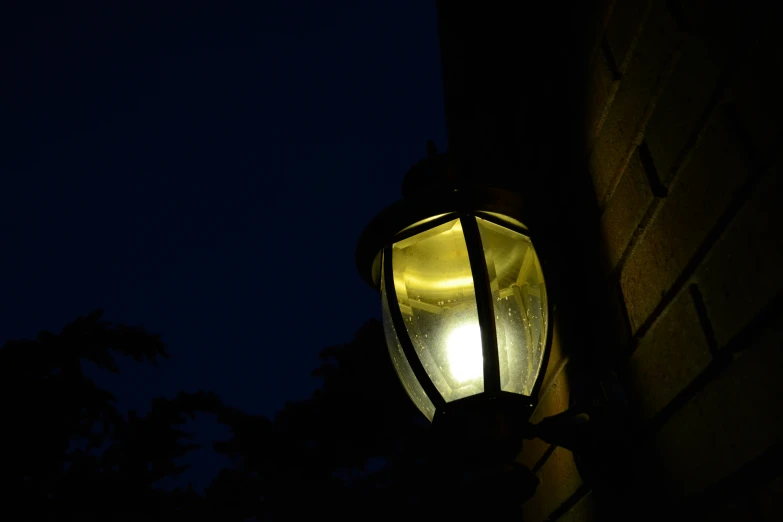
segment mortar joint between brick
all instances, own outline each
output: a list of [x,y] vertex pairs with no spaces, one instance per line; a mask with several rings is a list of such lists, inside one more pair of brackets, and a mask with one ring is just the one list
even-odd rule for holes
[[676,49],[673,53],[666,66],[657,78],[655,87],[643,111],[628,149],[624,154],[617,169],[615,174],[611,179],[610,183],[603,198],[599,203],[599,209],[602,214],[620,182],[622,175],[636,150],[643,141],[646,128],[650,118],[652,116],[658,100],[665,89],[666,85],[680,58],[682,53],[681,49],[683,36],[678,34]]
[[748,153],[750,157],[750,162],[754,169],[763,169],[764,167],[761,152],[750,137],[737,112],[736,106],[732,100],[723,104],[728,118],[732,121],[733,125],[736,130],[743,147]]
[[563,517],[587,495],[591,492],[591,488],[586,484],[582,484],[569,498],[562,502],[560,506],[554,510],[548,516],[546,520],[548,522],[555,522]]
[[599,136],[604,124],[607,119],[619,87],[619,80],[614,80],[605,101],[604,106],[596,124],[594,129],[591,131],[590,138],[591,142],[588,146],[588,158],[592,151],[596,140]]
[[730,223],[750,197],[753,189],[768,169],[760,169],[752,173],[736,192],[732,200],[710,229],[701,243],[669,289],[665,291],[660,301],[638,329],[634,336],[640,338],[645,335],[655,321],[663,312],[691,277]]
[[697,314],[700,325],[705,336],[708,347],[714,357],[718,352],[718,345],[712,324],[709,318],[708,311],[699,287],[697,283],[691,283],[688,289]]
[[656,168],[646,140],[642,140],[637,149],[640,161],[646,176],[650,190],[655,197],[664,198],[668,196],[668,189],[662,182],[659,174]]
[[601,39],[600,44],[600,48],[603,53],[605,60],[614,80],[618,81],[622,80],[623,74],[621,73],[609,46],[608,41],[605,34]]
[[667,183],[669,190],[677,182],[679,175],[687,164],[690,158],[692,151],[696,149],[707,129],[718,114],[718,107],[722,104],[714,92],[711,98],[682,148],[676,156],[669,169],[669,173]]
[[551,455],[555,450],[557,446],[551,443],[549,446],[539,458],[533,466],[531,470],[532,473],[537,474],[540,470],[545,464]]
[[615,3],[615,0],[611,0],[608,6],[600,23],[596,40],[593,42],[590,54],[588,60],[588,66],[593,68],[599,55],[599,51],[601,47],[601,41],[605,38],[606,30],[611,19]]
[[731,367],[736,354],[741,353],[750,346],[752,342],[769,324],[778,319],[783,311],[783,291],[780,291],[768,304],[751,322],[744,326],[740,332],[733,337],[731,342],[714,356],[710,363],[663,408],[640,428],[637,436],[641,439],[648,439],[654,436],[663,425],[671,418],[688,402],[716,378]]
[[662,198],[654,197],[636,229],[633,233],[629,241],[619,259],[613,271],[613,278],[619,282],[624,266],[628,259],[644,236],[647,228],[656,216],[661,206]]
[[783,291],[778,291],[753,319],[731,338],[721,351],[731,357],[744,351],[758,332],[762,330],[783,313]]
[[[757,38],[741,47],[728,62],[719,77],[704,111],[694,127],[690,137],[686,141],[682,149],[677,155],[669,170],[668,182],[669,188],[683,170],[689,159],[692,151],[696,148],[702,136],[721,108],[733,102],[731,91],[732,82],[743,63],[744,57],[755,47],[759,39]],[[745,129],[740,123],[733,105],[728,108],[728,116],[737,123],[735,126],[753,160],[758,159],[758,153],[752,145]]]
[[653,1],[648,1],[644,12],[633,36],[629,44],[629,46],[624,56],[619,61],[616,56],[613,59],[617,65],[619,72],[623,74],[629,63],[644,30],[653,7]]
[[[617,286],[617,298],[619,302],[620,311],[622,319],[623,336],[628,340],[628,344],[625,350],[620,352],[620,358],[624,354],[631,353],[636,347],[638,343],[634,338],[632,334],[632,329],[628,309],[623,294],[621,284],[618,277],[615,282]],[[613,361],[613,366],[616,370],[618,361]]]
[[674,397],[674,398],[641,426],[638,435],[643,440],[648,440],[656,435],[661,428],[679,411],[711,382],[730,366],[730,359],[718,356],[713,358],[699,374],[678,393]]

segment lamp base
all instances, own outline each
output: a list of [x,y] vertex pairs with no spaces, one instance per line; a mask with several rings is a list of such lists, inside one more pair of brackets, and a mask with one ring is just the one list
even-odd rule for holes
[[498,396],[475,396],[448,403],[446,408],[433,419],[433,433],[440,447],[440,451],[452,456],[457,456],[464,465],[470,468],[490,468],[502,466],[512,462],[521,451],[522,443],[530,426],[527,421],[532,410],[529,398],[524,396],[504,393]]

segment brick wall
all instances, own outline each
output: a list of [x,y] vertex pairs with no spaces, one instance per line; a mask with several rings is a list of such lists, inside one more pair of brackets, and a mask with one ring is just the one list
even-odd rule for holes
[[[783,176],[779,151],[783,134],[783,54],[774,13],[747,2],[617,0],[612,6],[602,3],[589,54],[582,133],[588,170],[599,215],[605,275],[601,282],[616,299],[622,326],[603,324],[612,330],[606,352],[627,393],[633,422],[633,460],[640,467],[622,500],[596,489],[580,476],[569,451],[532,440],[518,458],[538,474],[540,485],[535,497],[524,505],[526,522],[549,520],[588,521],[620,516],[629,520],[681,515],[697,520],[751,520],[759,522],[783,519],[776,502],[783,490],[783,386],[783,206]],[[571,378],[579,373],[567,355],[575,349],[558,338],[533,422],[565,409],[576,390]],[[598,508],[611,505],[622,506],[623,513]]]

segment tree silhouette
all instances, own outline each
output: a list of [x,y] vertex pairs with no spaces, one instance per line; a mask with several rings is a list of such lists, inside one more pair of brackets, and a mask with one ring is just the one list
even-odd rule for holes
[[[121,414],[111,393],[97,386],[85,373],[82,365],[88,360],[104,371],[118,372],[114,356],[122,353],[138,362],[155,364],[168,356],[161,338],[138,327],[109,324],[99,310],[66,326],[59,335],[43,332],[33,341],[9,341],[0,351],[0,407],[4,425],[0,447],[4,493],[28,513],[56,520],[77,514],[84,520],[105,520],[108,513],[120,520],[150,519],[150,515],[168,520],[270,520],[339,514],[343,520],[360,517],[381,505],[403,509],[412,492],[422,488],[414,470],[420,464],[428,423],[409,402],[388,360],[381,324],[374,319],[363,325],[349,343],[324,349],[314,375],[323,378],[323,386],[306,401],[288,402],[273,420],[225,406],[214,393],[179,393],[175,398],[154,398],[147,415]],[[177,462],[196,447],[182,425],[198,412],[210,412],[231,430],[231,439],[212,443],[216,451],[231,458],[234,465],[221,471],[201,495],[189,488],[167,491],[157,486],[162,479],[178,475],[186,468]]]
[[[68,475],[88,477],[100,464],[87,456],[91,451],[101,447],[124,428],[125,420],[114,405],[114,398],[109,392],[98,387],[83,371],[82,363],[89,360],[102,369],[116,373],[117,369],[112,352],[124,354],[138,361],[156,362],[167,355],[163,344],[159,337],[133,327],[115,326],[100,320],[102,313],[98,311],[69,323],[58,336],[44,331],[33,341],[8,341],[0,352],[0,397],[4,427],[1,446],[5,489],[10,498],[27,502],[45,510],[64,501],[60,493]],[[83,443],[83,448],[73,452],[68,451],[77,439]]]
[[[405,452],[409,442],[425,433],[428,423],[411,404],[397,379],[387,355],[381,324],[373,319],[360,328],[351,342],[323,349],[320,356],[321,364],[312,374],[324,378],[323,386],[307,400],[287,403],[272,422],[260,417],[252,417],[233,411],[219,418],[232,429],[232,440],[215,445],[217,450],[233,458],[238,464],[237,470],[224,470],[207,490],[206,495],[211,505],[243,505],[242,515],[271,519],[288,519],[334,513],[344,520],[365,515],[370,503],[378,505],[380,487],[391,481],[395,464]],[[386,462],[386,467],[372,472],[368,469],[373,460]],[[236,493],[241,487],[247,494],[239,500]]]

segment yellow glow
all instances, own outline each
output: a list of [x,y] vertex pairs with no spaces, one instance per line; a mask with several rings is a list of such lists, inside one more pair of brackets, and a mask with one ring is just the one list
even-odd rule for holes
[[444,214],[440,214],[426,218],[406,227],[399,232],[404,232],[417,226],[421,225],[439,218],[446,215],[445,212]]
[[434,279],[431,277],[417,277],[416,275],[406,274],[405,279],[408,284],[427,290],[458,290],[466,287],[473,288],[473,280],[472,275],[461,277],[457,277],[438,279]]
[[[427,375],[447,403],[483,392],[484,384],[480,332],[471,267],[466,244],[460,221],[454,219],[392,244],[392,258],[394,291],[408,334]],[[474,326],[463,329],[467,325]]]
[[463,382],[481,378],[483,374],[483,359],[480,327],[474,323],[467,323],[456,328],[448,335],[447,343],[448,360],[452,376],[459,382]]

